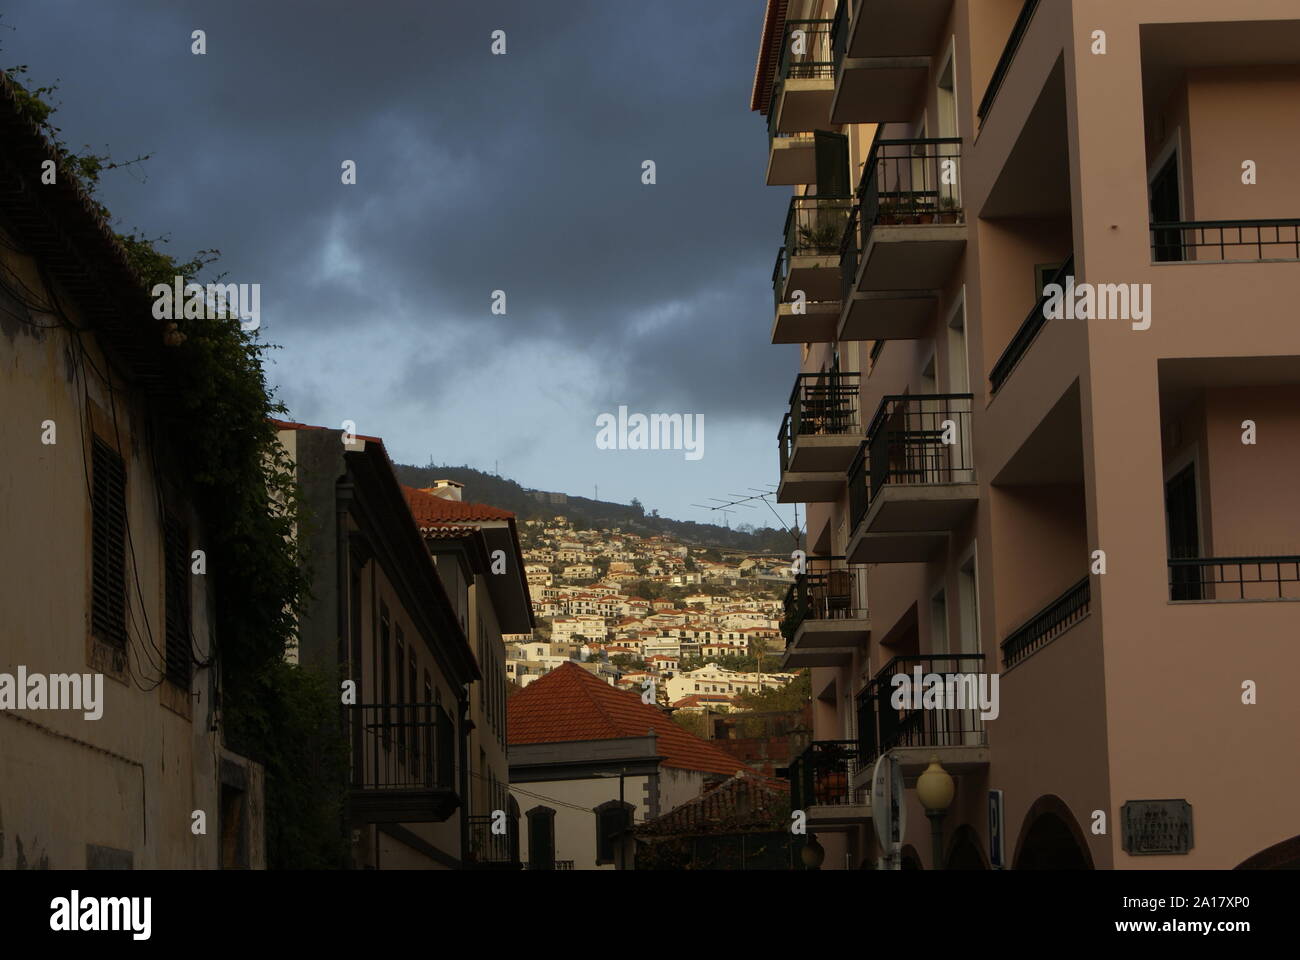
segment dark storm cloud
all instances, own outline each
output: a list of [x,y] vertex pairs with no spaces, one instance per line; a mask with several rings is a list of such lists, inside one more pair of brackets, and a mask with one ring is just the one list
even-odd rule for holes
[[[74,143],[110,144],[118,158],[151,151],[146,183],[112,173],[102,192],[125,226],[172,234],[171,252],[218,246],[231,279],[262,283],[267,338],[347,351],[360,325],[387,330],[385,372],[363,388],[403,404],[414,390],[431,402],[477,384],[475,357],[487,345],[519,353],[518,368],[544,382],[548,371],[529,366],[543,346],[585,357],[596,372],[573,415],[584,420],[596,405],[685,410],[776,425],[790,370],[790,354],[766,344],[771,312],[769,276],[779,240],[786,191],[764,187],[763,120],[746,109],[763,11],[759,0],[530,2],[124,2],[8,3],[0,61],[30,63],[37,81],[62,80],[60,121]],[[330,391],[282,356],[275,372],[287,396],[322,397]],[[490,56],[489,37],[495,28],[507,31],[508,55]],[[207,31],[207,56],[189,53],[191,29]],[[340,162],[358,164],[358,186],[340,186]],[[490,295],[507,291],[509,315],[491,316]],[[407,338],[429,338],[441,350],[404,351]],[[657,185],[639,182],[645,159],[657,163]]]

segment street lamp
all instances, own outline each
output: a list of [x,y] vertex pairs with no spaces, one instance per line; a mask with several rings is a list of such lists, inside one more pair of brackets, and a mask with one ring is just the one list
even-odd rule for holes
[[954,797],[955,787],[953,779],[940,763],[937,755],[932,754],[927,769],[918,777],[916,789],[918,798],[921,802],[932,825],[933,869],[942,869],[942,820]]
[[807,840],[800,853],[801,859],[807,870],[819,870],[825,858],[825,850],[817,840],[815,834],[809,833]]

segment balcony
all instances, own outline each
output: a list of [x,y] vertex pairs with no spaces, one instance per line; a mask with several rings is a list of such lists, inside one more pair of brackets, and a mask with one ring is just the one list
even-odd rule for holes
[[1276,219],[1270,220],[1191,221],[1150,224],[1152,262],[1205,263],[1292,261],[1300,260],[1300,219]]
[[1011,32],[981,101],[977,109],[978,120],[982,125],[991,111],[997,96],[1009,73],[1019,47],[1027,31],[1041,0],[1026,0]]
[[[972,773],[987,767],[989,756],[985,726],[978,695],[978,683],[972,693],[970,678],[983,675],[984,658],[982,654],[934,654],[896,657],[889,661],[862,690],[857,699],[860,758],[868,781],[871,767],[879,757],[892,751],[899,759],[904,777],[917,777],[928,765],[930,756],[937,754],[944,767],[954,774]],[[894,676],[907,675],[914,682],[933,674],[943,679],[945,695],[951,690],[950,700],[940,707],[915,706],[910,697],[902,697],[902,706],[894,706],[895,693],[908,693],[908,689],[895,687]]]
[[884,398],[868,429],[867,438],[849,471],[849,505],[853,534],[847,553],[849,563],[924,562],[947,543],[949,533],[965,520],[979,498],[975,477],[971,425],[971,394],[889,396]]
[[865,164],[857,193],[856,204],[842,237],[840,271],[844,309],[839,334],[842,340],[920,339],[928,335],[934,319],[939,290],[945,286],[966,248],[967,228],[961,190],[961,140],[954,137],[904,140],[876,140]]
[[[1047,321],[1046,306],[1050,298],[1048,294],[1044,293],[1021,326],[992,369],[989,376],[992,392],[997,393],[1028,350]],[[1067,279],[1072,276],[1074,271],[1074,259],[1072,253],[1061,268],[1046,286],[1059,285],[1063,290]]]
[[772,344],[794,344],[835,341],[842,305],[838,299],[829,301],[803,301],[799,303],[782,302],[788,269],[786,248],[782,247],[778,254],[773,273],[773,282],[775,305],[775,317],[772,330]]
[[496,818],[490,815],[468,817],[469,848],[465,858],[465,866],[469,869],[492,870],[521,870],[523,865],[520,859],[518,819],[518,814],[506,817],[506,833],[494,833],[492,828]]
[[876,123],[909,121],[914,117],[923,98],[931,58],[953,5],[953,0],[858,0],[856,14],[849,20],[847,0],[841,0],[831,36],[835,68],[835,91],[830,113],[833,123]]
[[842,288],[840,272],[841,248],[853,201],[850,197],[828,196],[794,196],[791,200],[784,229],[785,246],[774,274],[774,288],[778,309],[784,304],[799,301],[838,302]]
[[1175,602],[1202,601],[1235,601],[1300,600],[1300,556],[1168,559],[1170,599]]
[[1090,608],[1090,577],[1085,577],[1008,635],[1002,644],[1003,669],[1008,670],[1046,645],[1088,615]]
[[830,121],[830,108],[834,92],[834,66],[831,47],[831,20],[791,20],[786,22],[782,46],[782,56],[774,84],[769,111],[769,127],[774,143],[777,136],[804,133],[829,127]]
[[862,571],[845,566],[842,557],[808,557],[806,572],[799,574],[787,592],[782,630],[788,640],[781,669],[843,665],[851,662],[855,647],[866,642],[870,634],[870,620],[862,599],[865,595],[865,578]]
[[438,705],[431,702],[412,703],[366,704],[348,707],[352,741],[352,780],[350,790],[350,804],[353,820],[364,823],[420,823],[445,821],[461,804],[455,785],[456,735],[452,718]]
[[780,475],[778,502],[831,502],[838,498],[843,487],[844,472],[861,442],[861,420],[859,414],[859,374],[833,371],[819,374],[799,374],[790,397],[790,410],[783,420],[779,435]]
[[851,826],[867,822],[871,817],[869,784],[861,785],[861,780],[870,778],[870,767],[861,763],[859,742],[850,740],[814,741],[789,767],[788,774],[791,784],[791,810],[804,810],[809,827]]

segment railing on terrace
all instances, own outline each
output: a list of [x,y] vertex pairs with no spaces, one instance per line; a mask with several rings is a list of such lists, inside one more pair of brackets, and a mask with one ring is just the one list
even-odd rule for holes
[[961,189],[961,138],[917,138],[913,139],[877,139],[873,144],[856,191],[860,212],[864,248],[872,227],[879,225],[964,222]]
[[859,391],[860,375],[856,372],[829,371],[825,373],[807,373],[798,375],[790,397],[790,407],[792,432],[798,435],[839,435],[856,432],[860,429],[859,405]]
[[452,719],[440,706],[432,702],[363,704],[348,707],[354,736],[352,781],[354,789],[373,790],[454,790],[455,754],[456,737]]
[[856,202],[846,225],[840,250],[844,303],[849,301],[861,259],[876,226],[966,222],[961,193],[961,138],[927,138],[923,139],[876,140],[866,161],[856,192]]
[[852,740],[815,741],[791,763],[789,770],[792,809],[805,809],[815,807],[869,804],[870,787],[854,789],[853,784],[856,775],[862,767],[860,744]]
[[[895,657],[877,673],[858,696],[859,759],[863,765],[870,764],[887,751],[899,747],[980,746],[986,744],[986,732],[979,699],[979,679],[984,663],[984,654],[937,654]],[[923,684],[927,675],[936,674],[943,678],[946,696],[950,687],[954,700],[937,707],[914,706],[914,702],[924,703],[919,692],[914,700],[908,687],[896,687],[892,678],[902,673],[916,681],[918,667]],[[894,699],[897,690],[901,699]]]
[[781,60],[776,80],[777,86],[788,79],[833,79],[835,65],[832,57],[831,36],[833,21],[828,19],[787,20],[784,35]]
[[868,444],[864,441],[850,466],[847,478],[849,511],[851,530],[856,529],[866,513],[869,505],[868,491],[869,475]]
[[859,400],[859,373],[831,371],[824,373],[798,374],[790,399],[790,411],[783,419],[778,440],[781,459],[781,473],[786,472],[799,436],[822,435],[845,435],[860,431]]
[[785,603],[785,623],[787,638],[791,638],[805,620],[824,620],[865,619],[868,613],[860,598],[864,595],[865,577],[860,569],[848,567],[843,556],[807,557],[805,573],[797,574],[787,593]]
[[[1046,306],[1050,298],[1046,289],[993,367],[989,377],[992,390],[996,394],[1035,339],[1047,321]],[[1074,258],[1072,253],[1046,286],[1057,285],[1064,287],[1066,278],[1073,275],[1074,267]]]
[[1172,601],[1300,599],[1300,556],[1277,556],[1269,557],[1168,559],[1170,596]]
[[526,862],[523,869],[534,870],[543,870],[547,869],[558,870],[574,870],[575,860],[555,860],[546,866],[540,866],[532,865]]
[[1153,262],[1255,262],[1269,260],[1300,260],[1300,219],[1187,221],[1155,223],[1150,225]]
[[778,253],[774,267],[772,278],[775,310],[779,313],[780,306],[783,301],[783,294],[788,268],[788,260],[786,247],[782,246]]
[[1026,0],[1016,21],[979,106],[977,113],[979,119],[982,123],[990,111],[1000,89],[1004,82],[1014,60],[1017,51],[1029,27],[1040,0]]
[[784,229],[786,252],[788,256],[830,256],[840,254],[846,226],[853,201],[849,196],[792,196]]
[[971,441],[971,415],[973,398],[971,394],[937,394],[933,395],[894,395],[884,397],[868,429],[865,458],[869,475],[869,501],[876,497],[884,484],[934,484],[970,482],[974,479],[973,445]]
[[483,866],[520,867],[518,817],[506,817],[506,833],[494,833],[492,828],[496,818],[491,815],[474,815],[468,817],[470,850],[467,860],[473,864]]
[[1001,646],[1005,670],[1028,657],[1086,616],[1090,608],[1090,577],[1084,577],[1006,637]]
[[836,75],[846,56],[851,29],[851,19],[849,15],[850,0],[839,0],[831,29],[831,55],[834,66],[834,75]]

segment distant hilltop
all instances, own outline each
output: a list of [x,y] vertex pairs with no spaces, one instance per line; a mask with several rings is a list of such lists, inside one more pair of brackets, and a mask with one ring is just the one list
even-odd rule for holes
[[768,527],[754,529],[744,525],[734,530],[720,525],[678,520],[660,516],[654,511],[647,513],[637,499],[625,504],[526,488],[512,480],[465,466],[430,465],[421,467],[396,463],[395,467],[399,482],[415,488],[432,488],[440,481],[447,480],[463,485],[459,493],[465,501],[485,503],[514,512],[521,520],[564,516],[577,527],[619,527],[642,534],[667,534],[683,541],[753,552],[789,555],[796,545],[790,531]]

